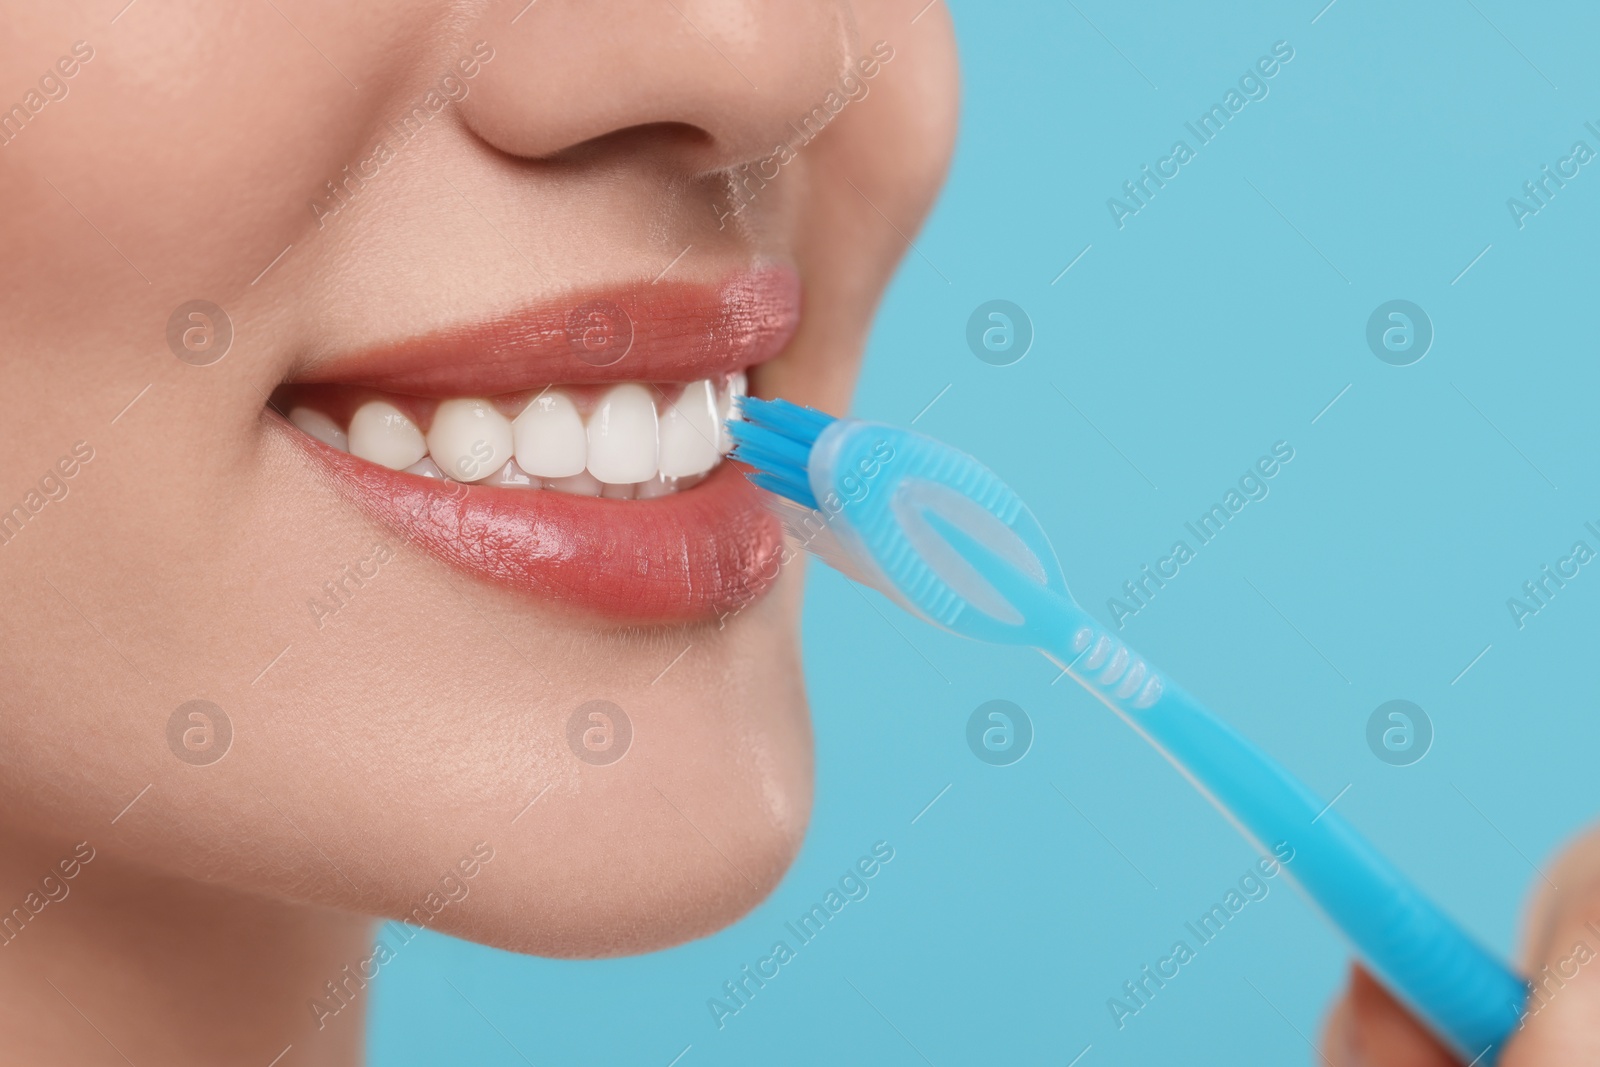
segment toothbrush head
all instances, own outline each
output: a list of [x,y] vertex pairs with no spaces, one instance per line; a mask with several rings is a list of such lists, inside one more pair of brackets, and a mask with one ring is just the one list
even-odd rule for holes
[[882,591],[919,616],[956,633],[991,642],[1038,645],[1044,619],[1059,618],[1063,606],[1082,614],[1072,603],[1056,556],[1040,525],[1018,495],[974,458],[928,437],[884,425],[833,417],[780,400],[744,399],[740,419],[730,420],[735,458],[754,468],[748,477],[778,498],[773,502],[792,534],[824,561]]
[[810,487],[808,467],[811,449],[821,432],[837,420],[823,413],[785,401],[745,397],[740,400],[737,417],[729,417],[728,426],[735,445],[732,457],[754,468],[748,477],[755,484],[782,498],[809,509],[818,509],[818,502]]

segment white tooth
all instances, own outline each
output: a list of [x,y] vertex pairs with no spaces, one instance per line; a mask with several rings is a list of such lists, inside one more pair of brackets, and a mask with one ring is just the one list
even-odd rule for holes
[[603,484],[586,471],[569,477],[557,478],[548,478],[543,480],[544,488],[554,491],[578,496],[595,497],[602,496]]
[[442,401],[436,410],[427,438],[429,452],[438,465],[453,479],[462,482],[475,482],[489,479],[512,458],[513,440],[511,423],[486,400],[461,398]]
[[438,466],[431,457],[425,456],[414,464],[405,468],[404,472],[423,477],[442,480],[446,478],[445,474]]
[[745,371],[736,371],[729,379],[723,388],[718,390],[717,401],[718,427],[719,433],[718,446],[721,453],[725,454],[733,448],[733,439],[726,425],[728,418],[737,416],[739,401],[748,393],[748,380]]
[[660,449],[659,473],[667,478],[703,473],[715,465],[719,456],[720,423],[718,417],[716,392],[710,380],[702,380],[688,384],[678,398],[662,413],[659,434]]
[[290,412],[289,419],[297,428],[325,444],[342,451],[349,451],[347,435],[343,429],[332,419],[324,413],[303,407],[297,407]]
[[644,481],[656,475],[658,460],[657,414],[651,393],[645,386],[635,383],[624,383],[613,387],[605,393],[589,418],[587,427],[588,447],[587,470],[603,483],[622,484]]
[[492,478],[488,479],[486,484],[504,487],[526,488],[537,489],[542,488],[540,479],[531,477],[513,460],[506,463]]
[[404,470],[428,454],[428,447],[420,430],[406,415],[393,405],[380,400],[373,400],[362,405],[352,418],[349,429],[349,449],[358,457],[395,470]]
[[535,398],[517,417],[512,424],[517,463],[528,474],[543,478],[560,478],[579,474],[585,470],[587,459],[586,431],[582,419],[570,398],[559,391],[550,390]]
[[677,490],[678,478],[659,476],[651,480],[637,485],[635,499],[642,500],[653,499],[674,494]]

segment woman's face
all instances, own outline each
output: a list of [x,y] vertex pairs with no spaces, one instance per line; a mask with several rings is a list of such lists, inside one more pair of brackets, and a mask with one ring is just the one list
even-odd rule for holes
[[956,101],[953,44],[945,9],[916,0],[336,0],[94,0],[50,5],[3,0],[0,41],[0,448],[0,562],[7,602],[0,624],[0,807],[10,840],[90,842],[100,856],[271,896],[404,919],[520,951],[579,956],[645,950],[713,930],[769,892],[799,847],[811,800],[811,741],[797,648],[798,567],[781,571],[779,530],[719,447],[716,414],[741,387],[838,411],[846,405],[874,304],[934,196],[952,144]]

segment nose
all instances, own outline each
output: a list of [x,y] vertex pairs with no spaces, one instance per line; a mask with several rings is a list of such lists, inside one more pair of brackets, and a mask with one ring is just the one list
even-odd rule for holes
[[672,145],[678,163],[703,172],[764,156],[795,135],[791,127],[839,92],[839,84],[858,48],[856,21],[848,0],[514,0],[489,4],[473,31],[497,53],[461,109],[468,125],[482,140],[511,155],[542,160],[623,131],[650,130],[658,143]]

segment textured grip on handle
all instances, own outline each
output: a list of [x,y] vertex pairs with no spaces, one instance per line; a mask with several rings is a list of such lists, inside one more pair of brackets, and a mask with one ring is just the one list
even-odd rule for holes
[[1071,645],[1074,656],[1067,668],[1082,685],[1098,691],[1129,710],[1141,710],[1153,706],[1162,694],[1164,682],[1151,665],[1118,639],[1086,625],[1076,629]]
[[1289,846],[1284,871],[1344,934],[1372,972],[1466,1062],[1491,1067],[1503,1042],[1518,1024],[1528,988],[1520,978],[1442,912],[1344,820],[1287,771],[1180,688],[1163,678],[1147,661],[1073,605],[1071,614],[1063,613],[1060,645],[1043,650],[1089,691],[1136,727],[1266,854]]
[[1372,916],[1372,928],[1363,935],[1362,955],[1369,968],[1419,1016],[1428,1020],[1471,1063],[1491,1067],[1510,1032],[1519,1024],[1527,992],[1527,985],[1460,931],[1453,922],[1409,885],[1394,892],[1383,908]]

